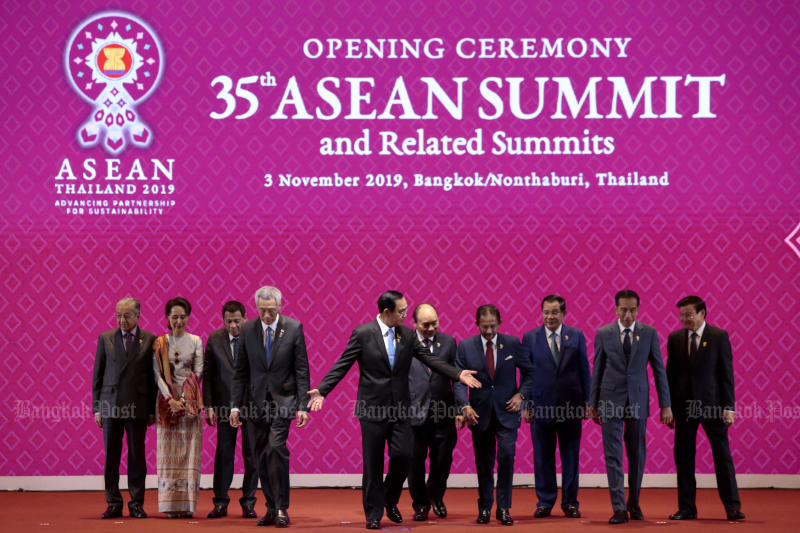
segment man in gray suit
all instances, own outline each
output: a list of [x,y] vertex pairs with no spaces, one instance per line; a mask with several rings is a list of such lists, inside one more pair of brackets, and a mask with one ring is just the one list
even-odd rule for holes
[[[655,328],[636,321],[640,298],[633,290],[622,290],[615,295],[615,309],[619,320],[598,329],[595,339],[594,364],[589,404],[589,408],[595,422],[602,424],[603,445],[613,514],[608,523],[615,524],[628,522],[628,512],[632,521],[645,519],[638,503],[646,454],[645,450],[646,422],[649,415],[649,391],[647,364],[651,366],[655,380],[663,424],[671,424],[673,419],[668,384]],[[622,465],[623,435],[629,466],[629,493],[626,505]]]
[[[234,471],[234,460],[237,436],[237,428],[229,424],[235,360],[237,354],[242,326],[245,320],[246,312],[244,305],[240,302],[232,300],[225,303],[222,309],[224,327],[209,334],[204,356],[203,393],[206,420],[209,425],[217,427],[217,440],[214,464],[213,497],[214,509],[208,514],[208,518],[219,518],[227,515],[227,508],[230,501],[228,494]],[[241,426],[244,467],[244,476],[240,501],[243,518],[256,518],[254,507],[256,501],[255,494],[258,483],[257,464],[250,441],[248,424],[244,420]]]
[[291,420],[296,417],[296,427],[304,427],[308,419],[306,403],[309,387],[309,371],[305,339],[302,324],[298,321],[280,313],[282,302],[281,292],[273,286],[263,286],[256,292],[255,297],[259,318],[247,321],[243,327],[236,360],[230,419],[231,426],[241,426],[240,411],[245,408],[246,391],[254,407],[253,413],[248,413],[248,423],[252,432],[252,445],[257,457],[258,471],[267,506],[267,514],[257,522],[259,526],[275,525],[281,527],[289,526],[289,451],[286,444]]
[[143,508],[146,473],[145,438],[147,426],[155,422],[156,385],[153,370],[153,358],[152,345],[155,339],[154,335],[139,328],[140,302],[133,298],[124,298],[116,304],[116,317],[119,327],[100,334],[94,363],[92,385],[93,411],[97,426],[103,429],[105,454],[104,473],[105,493],[107,508],[100,518],[107,519],[121,517],[123,500],[119,488],[119,467],[121,458],[123,433],[126,435],[128,447],[128,483],[131,500],[128,505],[130,516],[134,518],[147,518]]
[[[411,406],[411,424],[413,432],[413,453],[410,465],[396,458],[390,459],[389,471],[386,477],[387,493],[399,498],[405,478],[405,469],[408,468],[408,484],[414,511],[413,521],[427,521],[430,507],[439,518],[447,517],[447,510],[443,501],[452,462],[452,453],[457,441],[456,423],[464,424],[463,417],[456,414],[452,381],[444,376],[432,371],[417,359],[412,359],[409,374],[409,387]],[[439,331],[438,314],[432,305],[423,302],[414,309],[413,318],[417,340],[431,351],[432,355],[450,364],[455,365],[457,343],[453,337]],[[425,478],[425,464],[430,454],[430,467],[427,484]],[[396,507],[397,501],[387,502],[387,507]]]

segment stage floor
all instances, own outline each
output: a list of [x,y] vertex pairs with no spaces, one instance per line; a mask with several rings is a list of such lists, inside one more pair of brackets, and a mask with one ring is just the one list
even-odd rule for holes
[[[515,527],[526,531],[536,529],[544,532],[556,529],[560,532],[635,529],[669,530],[678,533],[728,528],[732,531],[800,531],[800,518],[792,514],[800,509],[800,490],[752,489],[740,491],[746,520],[738,523],[727,522],[716,489],[698,490],[698,520],[689,522],[674,522],[667,519],[668,515],[676,510],[676,491],[672,489],[643,489],[641,503],[646,520],[615,526],[607,524],[611,511],[607,489],[582,489],[580,493],[582,519],[566,519],[557,508],[552,517],[545,519],[532,519],[535,502],[533,488],[516,488],[514,492],[514,506],[511,513],[515,520]],[[212,507],[212,490],[201,490],[196,519],[168,519],[157,511],[157,491],[148,490],[144,507],[151,517],[143,521],[127,518],[127,498],[124,519],[102,520],[98,517],[106,507],[102,492],[0,492],[0,508],[2,512],[2,531],[17,533],[31,531],[75,532],[86,533],[94,531],[145,531],[149,533],[208,530],[221,531],[253,531],[257,521],[240,518],[237,490],[232,492],[231,514],[226,518],[212,520],[204,518]],[[296,531],[365,531],[360,489],[294,489],[291,493],[292,502],[289,514],[292,522],[289,529]],[[405,520],[403,524],[395,524],[384,518],[382,524],[384,531],[428,531],[432,533],[475,531],[482,529],[503,527],[494,519],[487,525],[475,524],[477,489],[450,489],[445,498],[449,513],[447,518],[439,519],[431,513],[429,522],[411,522],[412,514],[409,494],[405,490],[399,506]],[[264,514],[263,497],[258,493],[257,513]]]

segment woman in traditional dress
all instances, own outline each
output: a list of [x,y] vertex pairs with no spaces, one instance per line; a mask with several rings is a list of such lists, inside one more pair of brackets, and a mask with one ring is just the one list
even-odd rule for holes
[[203,346],[200,338],[187,332],[186,328],[191,312],[191,305],[186,299],[178,297],[168,301],[165,310],[170,332],[156,339],[154,346],[154,361],[157,384],[159,389],[157,439],[158,509],[172,518],[191,517],[195,511],[198,497],[201,467],[202,425],[202,399],[199,384],[203,369]]

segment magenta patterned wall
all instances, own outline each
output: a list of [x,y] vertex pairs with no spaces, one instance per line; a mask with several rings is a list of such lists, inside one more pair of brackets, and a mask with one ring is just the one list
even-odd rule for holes
[[[738,473],[800,474],[798,4],[795,2],[128,2],[123,7],[157,33],[164,56],[160,86],[135,109],[151,131],[150,147],[125,146],[118,155],[80,145],[78,132],[94,109],[71,89],[64,64],[68,40],[85,19],[120,5],[101,2],[3,2],[0,32],[0,331],[7,344],[0,362],[0,384],[7,408],[0,415],[0,476],[102,474],[102,435],[90,416],[90,377],[98,333],[114,326],[114,302],[128,294],[143,300],[141,326],[156,333],[165,332],[164,301],[177,294],[190,298],[195,310],[188,328],[203,337],[221,325],[220,304],[240,298],[254,317],[252,294],[262,284],[276,284],[285,292],[284,312],[305,323],[313,383],[317,383],[342,351],[353,327],[375,317],[375,301],[384,288],[405,291],[412,306],[429,300],[439,308],[442,329],[461,339],[477,333],[472,323],[476,305],[493,301],[503,313],[502,331],[520,336],[540,323],[539,299],[558,291],[569,301],[567,322],[586,331],[590,350],[596,328],[613,320],[613,292],[628,287],[642,294],[640,319],[657,327],[664,347],[668,332],[679,327],[674,302],[688,293],[702,294],[709,303],[709,322],[729,330],[733,345],[739,418],[730,435]],[[299,474],[361,472],[358,422],[352,417],[357,372],[354,369],[305,430],[292,430],[292,469]],[[435,119],[350,120],[349,77],[375,78],[363,110],[383,113],[397,78],[403,75],[416,114],[426,113],[426,87],[420,78],[432,77],[454,98],[457,81],[463,81],[463,117],[453,118],[438,101]],[[311,59],[302,53],[308,39],[441,38],[442,59]],[[614,84],[608,78],[625,78],[633,98],[647,76],[677,78],[675,107],[681,118],[642,118],[641,100],[632,118],[609,118]],[[613,138],[613,152],[585,155],[492,155],[492,136]],[[414,175],[582,175],[589,187],[462,187],[449,190],[414,186]],[[415,138],[420,127],[428,137],[481,135],[485,153],[476,155],[379,155],[381,130]],[[563,58],[460,58],[455,45],[463,38],[562,39]],[[327,88],[341,98],[343,110],[336,120],[271,119],[292,75],[311,115],[318,105],[323,115],[333,111],[316,91],[317,82],[328,75],[341,81]],[[224,106],[215,77],[275,76],[277,86],[245,86],[259,99],[258,111],[248,118],[212,119]],[[143,185],[174,185],[173,192],[151,198],[171,204],[143,214],[73,214],[69,202],[150,199]],[[479,92],[481,80],[488,78],[521,78],[521,112],[534,113],[539,102],[536,77],[546,77],[543,110],[535,119],[517,119],[509,109],[509,80],[494,88],[505,111],[494,121],[480,117],[495,110]],[[597,85],[598,118],[586,118],[587,102],[575,118],[553,118],[559,98],[556,78],[570,79],[578,97],[593,76],[603,78]],[[648,473],[674,472],[670,431],[655,422],[648,429]],[[105,180],[107,159],[119,159],[119,174],[126,177],[139,157],[145,176],[153,174],[151,159],[175,161],[171,180]],[[372,155],[320,155],[320,138],[370,134]],[[279,186],[279,176],[361,176],[358,188]],[[668,175],[668,186],[599,187],[595,173]],[[583,472],[604,473],[599,427],[587,423],[582,444]],[[580,42],[629,36],[625,57],[581,57]],[[709,82],[709,112],[716,118],[693,118],[703,90],[686,76],[725,76],[725,83]],[[134,193],[78,194],[58,185],[135,184]],[[461,432],[453,472],[475,472],[470,438]],[[368,174],[401,174],[408,188],[365,187]],[[525,425],[518,442],[518,471],[532,472],[530,438]],[[669,105],[663,78],[653,82],[653,112],[661,115]],[[202,471],[212,473],[215,430],[206,429]],[[698,457],[701,471],[713,471],[711,453],[704,440]],[[155,472],[155,432],[148,433],[148,463]],[[95,180],[83,180],[84,160],[95,158]],[[58,180],[66,158],[78,180]],[[247,102],[237,98],[235,114],[245,113]],[[390,109],[396,118],[405,112],[400,103]],[[274,185],[265,187],[265,174],[272,174]]]

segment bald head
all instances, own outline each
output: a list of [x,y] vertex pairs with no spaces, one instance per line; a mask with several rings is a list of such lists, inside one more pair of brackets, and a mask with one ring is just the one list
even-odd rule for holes
[[413,314],[413,318],[416,330],[421,334],[423,338],[433,338],[437,332],[439,323],[438,319],[438,315],[435,309],[432,305],[425,303],[416,306]]

